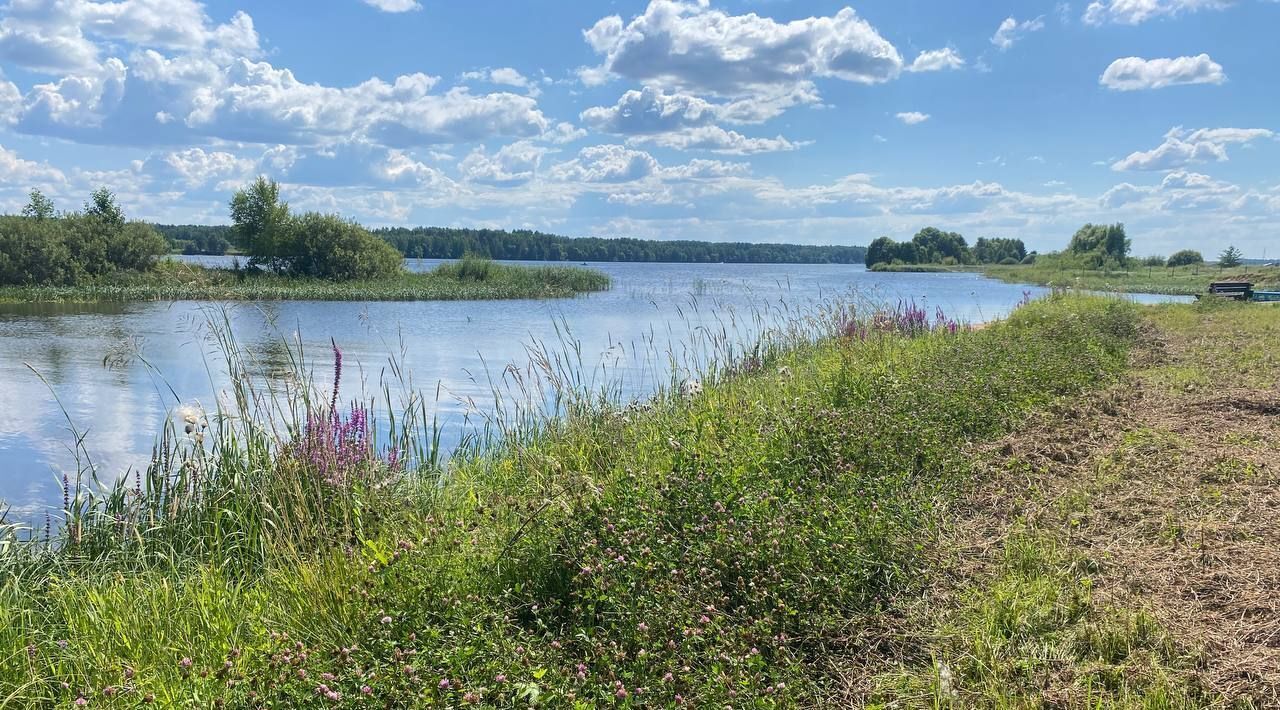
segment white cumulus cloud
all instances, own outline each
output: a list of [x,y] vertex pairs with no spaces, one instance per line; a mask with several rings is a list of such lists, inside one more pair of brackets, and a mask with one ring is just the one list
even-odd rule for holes
[[897,49],[849,7],[832,16],[814,17],[782,23],[756,14],[732,15],[711,8],[707,1],[651,0],[644,13],[627,22],[615,15],[602,19],[583,34],[587,42],[604,60],[594,75],[595,81],[610,74],[669,87],[683,88],[706,94],[737,97],[765,90],[786,89],[817,77],[827,77],[868,84],[892,80],[901,73],[904,63]]
[[925,122],[931,118],[930,114],[913,111],[911,112],[905,112],[897,113],[896,116],[899,120],[908,125],[916,125]]
[[911,64],[905,68],[907,72],[925,72],[940,71],[950,69],[962,69],[966,64],[966,60],[955,50],[949,47],[941,49],[921,52]]
[[1114,171],[1154,171],[1175,170],[1196,163],[1228,161],[1227,146],[1234,144],[1248,144],[1256,140],[1276,138],[1276,133],[1268,129],[1221,128],[1190,130],[1177,127],[1166,133],[1164,142],[1153,150],[1136,152],[1111,165]]
[[1100,78],[1100,84],[1113,90],[1126,91],[1163,88],[1171,86],[1197,84],[1222,84],[1227,78],[1222,66],[1211,59],[1207,53],[1195,56],[1149,59],[1130,57],[1118,59],[1108,66]]

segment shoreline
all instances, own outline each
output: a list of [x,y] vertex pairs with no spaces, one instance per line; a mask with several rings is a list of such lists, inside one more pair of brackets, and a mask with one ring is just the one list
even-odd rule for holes
[[571,297],[612,288],[611,278],[601,272],[576,266],[518,266],[488,263],[478,275],[457,274],[456,262],[445,262],[445,269],[421,274],[407,272],[385,279],[341,281],[237,272],[230,269],[207,267],[170,260],[159,263],[154,272],[123,275],[97,283],[67,286],[0,286],[0,304],[169,302],[174,301],[421,301],[551,299]]

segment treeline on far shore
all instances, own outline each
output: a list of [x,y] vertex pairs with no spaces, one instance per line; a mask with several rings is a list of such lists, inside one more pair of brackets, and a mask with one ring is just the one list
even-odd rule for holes
[[[388,242],[407,258],[457,259],[469,254],[501,260],[628,262],[727,263],[823,263],[856,264],[865,262],[867,250],[862,246],[826,246],[762,243],[686,241],[663,241],[628,238],[569,237],[528,230],[469,229],[437,227],[375,229],[370,232]],[[232,249],[231,226],[187,225],[154,225],[168,241],[173,251],[189,254],[221,255]]]

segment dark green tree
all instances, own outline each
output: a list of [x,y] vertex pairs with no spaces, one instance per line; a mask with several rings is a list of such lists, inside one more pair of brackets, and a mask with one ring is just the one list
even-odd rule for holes
[[1204,258],[1199,251],[1186,249],[1178,251],[1172,254],[1167,261],[1167,266],[1172,267],[1179,267],[1200,264],[1204,264]]
[[1113,225],[1100,225],[1086,224],[1073,235],[1067,251],[1080,259],[1087,268],[1101,268],[1112,265],[1122,267],[1127,264],[1131,243],[1125,232],[1124,224],[1117,223]]
[[1227,247],[1220,255],[1218,259],[1218,265],[1223,268],[1234,268],[1240,266],[1243,261],[1243,255],[1241,251],[1232,245]]
[[887,264],[892,263],[895,257],[895,252],[896,242],[888,237],[880,237],[873,241],[868,247],[865,263],[868,268],[882,263]]

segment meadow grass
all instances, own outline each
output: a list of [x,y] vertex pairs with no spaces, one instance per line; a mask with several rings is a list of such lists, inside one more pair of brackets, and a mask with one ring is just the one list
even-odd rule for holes
[[[926,548],[939,537],[941,504],[971,482],[967,445],[1002,435],[1036,409],[1110,382],[1122,369],[1137,326],[1136,307],[1116,299],[1057,297],[1020,307],[1008,320],[976,332],[911,311],[863,316],[837,308],[725,366],[702,382],[629,404],[568,391],[562,416],[542,422],[535,432],[442,462],[422,397],[385,386],[380,398],[398,413],[389,426],[371,427],[383,417],[343,408],[323,384],[305,382],[284,393],[258,390],[234,341],[223,344],[237,391],[214,411],[189,411],[161,438],[152,468],[138,481],[98,484],[90,462],[67,488],[66,521],[47,536],[14,530],[0,563],[0,705],[189,706],[514,706],[811,706],[832,697],[828,658],[851,650],[851,626],[928,579]],[[336,352],[334,384],[341,382],[341,354]]]
[[608,276],[595,270],[568,266],[524,266],[500,264],[478,259],[467,259],[446,263],[425,274],[402,273],[392,277],[373,280],[340,281],[203,267],[171,260],[161,262],[152,272],[115,274],[93,282],[72,286],[0,286],[0,302],[65,303],[198,300],[205,301],[285,300],[344,301],[490,300],[505,299],[561,298],[589,292],[606,290],[612,285]]
[[1224,269],[1211,265],[1188,266],[1171,268],[1135,266],[1128,270],[1092,270],[1063,266],[1053,259],[1043,257],[1034,265],[987,265],[979,269],[986,276],[1010,283],[1034,284],[1043,286],[1101,292],[1146,293],[1170,295],[1199,295],[1207,293],[1210,283],[1223,280],[1242,280],[1254,283],[1257,290],[1280,289],[1280,269],[1272,267],[1244,267]]

